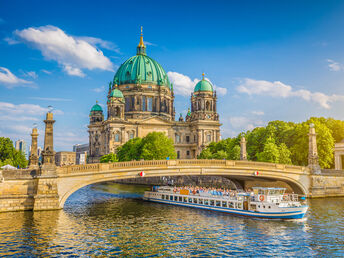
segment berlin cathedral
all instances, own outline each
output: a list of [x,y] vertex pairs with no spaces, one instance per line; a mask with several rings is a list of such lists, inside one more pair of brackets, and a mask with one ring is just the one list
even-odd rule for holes
[[168,77],[162,66],[146,54],[146,47],[141,33],[140,41],[138,46],[136,55],[125,61],[119,68],[109,86],[107,98],[107,112],[105,121],[103,110],[99,104],[95,104],[90,111],[89,138],[89,152],[88,163],[94,163],[99,162],[100,157],[111,152],[115,152],[117,148],[132,138],[145,136],[151,132],[162,132],[173,140],[178,159],[187,159],[196,158],[207,145],[211,142],[220,140],[220,127],[219,116],[217,112],[217,97],[212,84],[204,78],[204,73],[202,80],[197,83],[191,96],[191,105],[185,118],[180,114],[179,120],[175,122],[174,94],[173,86],[169,81]]

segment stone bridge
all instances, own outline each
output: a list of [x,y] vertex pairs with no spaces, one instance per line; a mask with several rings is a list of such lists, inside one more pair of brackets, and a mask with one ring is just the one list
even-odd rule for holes
[[297,193],[304,195],[310,198],[332,196],[344,196],[344,176],[342,172],[336,171],[323,171],[318,175],[312,174],[308,167],[258,162],[238,160],[234,161],[225,160],[153,160],[151,161],[138,161],[111,163],[104,163],[58,167],[51,167],[47,170],[43,168],[34,170],[13,170],[3,171],[0,175],[0,211],[31,210],[42,210],[61,209],[70,195],[84,186],[101,182],[140,177],[139,173],[143,171],[146,177],[195,175],[202,176],[223,176],[241,182],[243,186],[250,181],[260,181],[285,182]]

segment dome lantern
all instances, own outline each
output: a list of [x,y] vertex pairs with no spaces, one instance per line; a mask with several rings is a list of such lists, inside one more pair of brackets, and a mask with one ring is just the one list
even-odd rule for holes
[[137,55],[146,55],[146,46],[144,44],[143,40],[142,25],[141,27],[141,32],[139,45],[137,47]]

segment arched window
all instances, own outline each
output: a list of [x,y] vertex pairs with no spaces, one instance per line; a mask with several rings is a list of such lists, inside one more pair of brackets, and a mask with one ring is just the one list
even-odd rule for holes
[[180,136],[177,134],[175,134],[175,141],[176,143],[180,143]]
[[208,133],[206,136],[207,142],[211,142],[211,133]]
[[129,140],[134,138],[134,131],[130,131],[129,130],[128,135]]
[[120,134],[121,133],[117,132],[115,134],[115,142],[120,142]]
[[125,111],[129,111],[130,109],[130,100],[127,96],[127,98],[125,98]]
[[148,111],[152,111],[153,109],[153,101],[152,97],[147,97],[147,109]]
[[206,110],[209,111],[210,110],[210,106],[209,101],[206,101]]
[[144,96],[142,96],[142,111],[146,111],[147,110],[146,107],[146,97]]
[[177,151],[177,159],[180,159],[180,151]]

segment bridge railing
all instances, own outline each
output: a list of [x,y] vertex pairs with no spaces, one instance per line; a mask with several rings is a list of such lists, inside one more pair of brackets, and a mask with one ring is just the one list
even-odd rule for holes
[[104,163],[100,163],[81,165],[74,165],[62,167],[58,167],[58,174],[74,174],[85,172],[97,172],[106,171],[110,170],[124,168],[122,169],[131,168],[158,167],[181,166],[203,166],[226,167],[238,167],[248,168],[252,169],[257,170],[261,169],[274,171],[275,170],[287,170],[291,172],[302,172],[306,171],[306,167],[297,166],[280,164],[261,162],[248,161],[238,160],[209,160],[205,159],[203,160],[199,159],[195,160],[189,159],[184,160],[152,160],[130,161],[126,162]]

